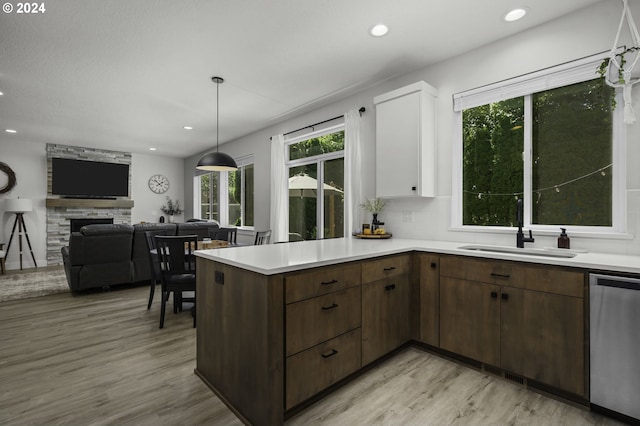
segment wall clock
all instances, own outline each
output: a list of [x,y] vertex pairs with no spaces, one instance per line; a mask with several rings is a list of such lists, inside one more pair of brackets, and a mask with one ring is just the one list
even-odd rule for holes
[[7,181],[5,185],[0,188],[0,194],[6,193],[13,189],[16,184],[16,176],[13,170],[4,162],[0,162],[0,173],[4,173],[7,177]]
[[169,188],[169,182],[168,178],[162,175],[158,174],[150,177],[149,182],[148,180],[148,185],[151,191],[155,193],[160,194],[165,193]]

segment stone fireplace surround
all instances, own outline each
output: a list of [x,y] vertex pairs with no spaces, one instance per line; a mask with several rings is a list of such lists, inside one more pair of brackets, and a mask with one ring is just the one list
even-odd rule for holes
[[[133,206],[133,201],[126,197],[118,197],[114,200],[96,199],[67,199],[51,194],[51,158],[65,158],[94,161],[110,162],[131,165],[131,153],[70,146],[55,144],[47,144],[46,150],[47,154],[47,187],[46,214],[47,222],[46,226],[47,240],[47,265],[63,265],[61,247],[68,245],[70,234],[70,219],[112,219],[114,223],[131,223],[131,210]],[[131,169],[130,167],[129,180],[129,193],[131,193]],[[87,179],[99,179],[99,177],[88,176]]]

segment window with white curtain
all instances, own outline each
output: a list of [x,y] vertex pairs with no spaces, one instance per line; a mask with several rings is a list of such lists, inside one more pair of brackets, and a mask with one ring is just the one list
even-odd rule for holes
[[302,238],[306,240],[344,237],[344,154],[344,123],[312,133],[287,139],[285,143],[285,163],[288,174],[289,228],[290,237]]
[[199,213],[199,218],[217,220],[222,226],[232,226],[250,228],[254,227],[254,165],[253,155],[237,159],[238,169],[232,172],[207,172],[195,177],[196,185],[196,204],[198,208],[193,210]]
[[516,227],[516,198],[524,201],[524,225],[530,228],[556,230],[560,225],[573,231],[596,232],[624,232],[625,144],[622,105],[614,90],[597,77],[596,70],[603,58],[596,56],[470,91],[454,95],[457,139],[454,151],[454,170],[459,170],[454,179],[452,226],[470,229],[485,227]]

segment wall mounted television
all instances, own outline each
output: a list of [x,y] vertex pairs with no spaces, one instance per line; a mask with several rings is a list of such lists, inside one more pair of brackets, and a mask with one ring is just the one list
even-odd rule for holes
[[59,158],[52,158],[52,194],[76,198],[106,198],[129,197],[129,164],[123,164],[93,161]]

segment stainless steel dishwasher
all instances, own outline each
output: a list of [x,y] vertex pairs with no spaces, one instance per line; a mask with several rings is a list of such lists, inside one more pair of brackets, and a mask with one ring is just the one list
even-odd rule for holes
[[597,406],[596,409],[600,407],[640,420],[640,279],[600,274],[590,274],[590,401]]

